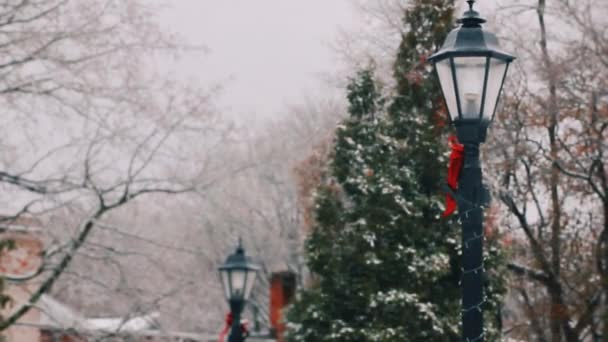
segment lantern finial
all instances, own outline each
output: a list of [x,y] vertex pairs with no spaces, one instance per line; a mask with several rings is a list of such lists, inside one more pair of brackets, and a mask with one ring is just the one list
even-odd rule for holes
[[464,13],[462,18],[458,19],[458,23],[461,23],[463,27],[481,27],[481,25],[487,21],[485,19],[481,18],[479,13],[473,9],[474,3],[475,5],[475,0],[466,0],[469,6],[469,10]]
[[242,238],[240,235],[238,239],[238,244],[236,252],[238,254],[244,254],[244,250],[242,242]]
[[467,2],[469,5],[469,10],[472,11],[473,11],[473,7],[475,2],[475,0],[467,0]]

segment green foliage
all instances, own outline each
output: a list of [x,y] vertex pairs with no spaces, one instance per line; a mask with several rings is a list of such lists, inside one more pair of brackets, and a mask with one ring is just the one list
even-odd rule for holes
[[[315,224],[305,246],[308,266],[314,278],[313,285],[299,293],[299,298],[288,313],[288,341],[459,341],[460,309],[460,229],[454,220],[440,219],[444,197],[439,187],[444,181],[447,162],[444,126],[436,114],[442,111],[438,83],[424,59],[442,42],[452,25],[453,3],[448,0],[416,0],[404,15],[406,30],[394,69],[397,83],[397,95],[384,99],[374,80],[373,70],[364,70],[357,73],[348,86],[349,116],[337,129],[327,178],[317,189],[315,195]],[[502,283],[494,280],[487,286],[489,299],[488,314],[495,319],[498,301],[503,290]],[[488,248],[489,267],[500,265],[498,248]],[[495,333],[493,319],[488,321],[490,339]]]

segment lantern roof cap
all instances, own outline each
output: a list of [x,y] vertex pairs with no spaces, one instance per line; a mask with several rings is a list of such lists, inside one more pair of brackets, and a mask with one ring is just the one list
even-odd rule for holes
[[461,18],[456,21],[464,26],[462,27],[479,27],[487,21],[481,17],[479,13],[472,8],[475,2],[474,0],[468,0],[467,2],[469,5],[469,10],[465,12]]
[[219,267],[219,271],[234,269],[251,270],[256,271],[260,268],[252,262],[250,258],[246,256],[244,248],[243,248],[241,239],[239,237],[239,243],[234,253],[228,256],[224,264]]
[[468,0],[469,8],[457,22],[460,26],[452,30],[448,35],[441,49],[434,54],[428,59],[432,62],[436,62],[451,57],[463,57],[467,56],[494,57],[509,62],[513,61],[515,57],[501,49],[496,35],[490,32],[483,30],[482,25],[486,20],[480,16],[478,12],[473,9],[474,0]]

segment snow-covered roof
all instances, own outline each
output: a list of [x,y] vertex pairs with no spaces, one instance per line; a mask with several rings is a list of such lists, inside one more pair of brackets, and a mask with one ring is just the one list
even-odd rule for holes
[[88,331],[93,332],[98,331],[119,333],[120,332],[135,332],[153,329],[158,325],[157,321],[160,316],[159,312],[153,312],[145,315],[129,317],[103,318],[87,318],[83,315],[72,308],[48,295],[42,295],[36,306],[41,312],[39,325],[62,329],[73,329],[77,331]]
[[43,224],[38,218],[24,215],[17,217],[13,218],[12,216],[0,215],[0,230],[10,232],[20,232],[24,233],[41,232]]
[[147,315],[129,318],[130,319],[118,318],[92,318],[86,320],[87,328],[90,330],[112,332],[130,332],[141,331],[155,328],[158,324],[157,323],[158,318],[160,318],[160,313],[157,312],[153,312]]
[[83,329],[86,325],[86,319],[72,308],[62,303],[48,295],[42,295],[35,307],[40,310],[40,324],[44,326],[55,327],[65,329]]

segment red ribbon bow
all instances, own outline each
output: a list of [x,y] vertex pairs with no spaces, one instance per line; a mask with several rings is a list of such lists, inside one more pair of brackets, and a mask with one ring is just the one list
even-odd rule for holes
[[[464,161],[464,145],[460,144],[455,136],[450,136],[449,141],[452,151],[450,157],[447,180],[448,186],[454,191],[456,191],[458,187],[458,182],[460,174]],[[448,193],[446,196],[446,207],[442,217],[446,217],[451,215],[455,211],[457,207],[457,203],[455,199]]]
[[[219,342],[224,342],[226,336],[230,330],[231,326],[232,326],[233,318],[232,314],[231,312],[226,315],[225,324],[225,326],[219,337]],[[240,324],[241,332],[242,330],[244,336],[248,336],[249,334],[246,323],[242,323]]]

